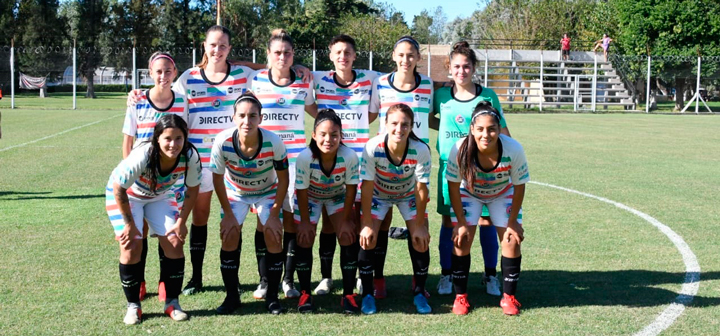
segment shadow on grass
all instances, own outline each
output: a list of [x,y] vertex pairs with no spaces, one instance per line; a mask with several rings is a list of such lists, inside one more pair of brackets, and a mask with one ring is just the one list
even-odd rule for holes
[[8,191],[0,192],[0,197],[2,197],[2,200],[32,200],[55,199],[65,199],[69,200],[76,199],[105,198],[104,194],[78,195],[63,195],[53,196],[51,192],[22,192]]

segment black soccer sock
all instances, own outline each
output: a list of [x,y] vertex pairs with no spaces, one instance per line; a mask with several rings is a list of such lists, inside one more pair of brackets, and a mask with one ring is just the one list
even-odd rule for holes
[[267,274],[268,285],[267,292],[265,298],[268,303],[278,300],[278,291],[282,274],[283,269],[283,265],[285,261],[283,257],[283,253],[272,253],[268,251],[266,254]]
[[227,298],[234,301],[239,299],[238,288],[239,279],[238,275],[240,252],[236,250],[230,251],[220,250],[220,268],[222,277],[226,292]]
[[285,273],[282,280],[292,283],[294,280],[294,276],[296,265],[295,256],[297,245],[296,239],[297,235],[296,233],[291,233],[285,232],[283,236],[283,254],[285,257]]
[[374,296],[373,269],[375,262],[375,256],[376,252],[375,249],[366,250],[361,248],[358,254],[358,268],[360,276],[361,281],[363,286],[363,293],[361,293],[363,297],[369,294]]
[[496,268],[490,268],[486,267],[485,269],[484,267],[485,276],[496,276],[497,274]]
[[424,293],[426,281],[428,276],[428,271],[430,260],[430,255],[429,250],[422,252],[415,250],[412,244],[412,240],[408,239],[407,241],[413,268],[413,273],[415,284],[414,293]]
[[163,265],[163,261],[165,258],[164,250],[163,250],[161,245],[159,241],[158,242],[158,258],[160,265],[159,283],[160,282],[164,282],[167,276],[167,275],[164,270]]
[[161,273],[165,275],[164,279],[166,295],[166,302],[170,302],[174,299],[177,299],[181,291],[184,276],[185,258],[172,259],[165,257],[161,262]]
[[133,264],[125,264],[119,263],[119,273],[121,282],[125,296],[128,303],[140,303],[139,294],[140,296],[140,275],[141,267],[139,263]]
[[501,263],[503,278],[503,292],[508,295],[515,295],[521,269],[521,261],[522,257],[520,256],[516,258],[508,258],[502,255],[501,259]]
[[378,233],[377,244],[376,242],[374,261],[374,279],[380,279],[384,278],[384,269],[386,256],[388,245],[388,231],[383,231],[381,229]]
[[147,257],[148,249],[148,239],[143,237],[142,242],[142,250],[141,254],[140,261],[138,264],[140,268],[140,275],[139,273],[140,278],[139,282],[145,282],[145,273]]
[[354,243],[348,246],[340,246],[340,263],[343,280],[343,295],[353,295],[356,282],[355,276],[358,268],[358,261],[359,245],[356,239]]
[[190,244],[189,249],[191,257],[191,262],[193,270],[192,279],[201,282],[202,280],[202,272],[207,239],[207,226],[198,226],[194,225],[191,225],[190,238]]
[[267,284],[267,271],[266,258],[267,248],[264,236],[264,233],[256,230],[254,239],[255,245],[255,250],[256,258],[257,262],[258,274],[260,278],[260,283]]
[[313,259],[312,252],[312,248],[305,248],[297,245],[296,250],[296,268],[299,282],[301,290],[302,290],[309,294],[311,293],[311,278]]
[[453,253],[451,256],[452,280],[456,294],[467,294],[467,289],[468,279],[471,262],[471,255],[463,256],[457,256]]
[[336,234],[334,233],[327,234],[321,232],[319,240],[319,250],[321,270],[322,278],[328,278],[332,279],[332,268],[334,256],[336,250],[337,242]]

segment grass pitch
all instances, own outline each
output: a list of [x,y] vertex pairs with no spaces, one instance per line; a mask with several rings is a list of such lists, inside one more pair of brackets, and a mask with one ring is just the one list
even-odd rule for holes
[[[219,270],[218,203],[213,204],[204,272],[205,293],[179,299],[192,320],[177,324],[162,315],[162,306],[152,295],[143,302],[145,321],[139,327],[122,325],[125,305],[117,270],[118,249],[104,209],[104,187],[110,173],[121,157],[121,126],[124,113],[124,96],[108,94],[97,100],[78,98],[78,111],[67,110],[73,105],[68,97],[47,98],[21,97],[15,101],[21,109],[9,110],[9,97],[1,100],[3,137],[0,142],[0,244],[3,257],[0,263],[0,329],[4,335],[51,334],[353,334],[417,334],[421,335],[508,334],[608,335],[633,334],[652,322],[676,297],[686,274],[682,258],[668,238],[644,220],[609,204],[534,184],[528,186],[524,209],[526,240],[523,244],[523,268],[517,296],[523,307],[520,317],[503,316],[497,298],[486,295],[479,281],[483,265],[477,238],[474,247],[469,299],[475,310],[461,318],[450,313],[453,297],[436,295],[435,287],[440,271],[436,245],[440,222],[434,205],[437,169],[433,169],[432,200],[429,207],[432,240],[430,277],[428,282],[434,314],[426,316],[415,315],[409,290],[411,267],[405,242],[390,240],[386,269],[389,297],[379,301],[377,316],[345,316],[340,313],[340,272],[336,253],[334,274],[337,289],[329,296],[315,298],[317,313],[309,316],[296,313],[296,300],[282,300],[291,313],[275,318],[265,313],[264,303],[251,298],[257,280],[253,241],[254,219],[245,228],[240,274],[244,305],[235,316],[216,316],[213,310],[222,302],[224,291]],[[720,292],[718,242],[720,168],[720,120],[715,116],[688,116],[592,114],[508,114],[511,134],[525,146],[533,179],[612,199],[651,215],[681,235],[698,258],[702,272],[699,292],[692,303],[664,335],[713,335],[720,329]],[[154,295],[158,275],[157,244],[151,239],[147,271],[148,291]],[[312,284],[321,279],[316,251]],[[396,211],[394,226],[403,226]],[[189,257],[185,274],[191,275]]]

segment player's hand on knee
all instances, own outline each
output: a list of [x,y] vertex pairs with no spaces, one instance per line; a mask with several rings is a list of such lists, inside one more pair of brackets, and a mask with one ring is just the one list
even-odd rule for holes
[[220,235],[222,242],[226,242],[230,236],[232,232],[240,233],[240,227],[235,217],[232,213],[225,213],[225,214],[221,221],[220,226]]
[[417,226],[411,233],[412,243],[415,249],[420,252],[424,252],[428,249],[430,238],[429,233],[426,227],[422,226]]
[[370,248],[375,246],[377,237],[377,233],[373,230],[373,228],[369,226],[366,226],[361,230],[359,240],[360,244],[363,249],[370,249]]
[[269,238],[273,243],[281,245],[282,243],[282,237],[283,227],[282,223],[278,217],[274,216],[270,216],[266,222],[264,226],[264,232],[265,236]]
[[311,224],[310,222],[302,221],[298,224],[297,231],[297,236],[298,244],[303,247],[308,246],[312,246],[313,242],[314,242],[316,230],[316,226]]
[[462,248],[464,242],[469,242],[470,240],[469,229],[466,225],[457,225],[453,230],[453,238],[452,238],[456,248]]

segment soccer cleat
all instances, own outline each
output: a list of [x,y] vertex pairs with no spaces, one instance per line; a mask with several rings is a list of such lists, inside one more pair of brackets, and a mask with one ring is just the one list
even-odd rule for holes
[[279,301],[273,301],[268,304],[267,307],[268,312],[269,312],[274,315],[279,315],[285,312],[285,310],[282,306]]
[[467,300],[467,294],[457,294],[453,305],[452,312],[457,315],[466,315],[469,313],[470,305],[468,301]]
[[358,294],[362,295],[363,291],[363,287],[362,282],[360,278],[357,278],[356,284],[356,288],[358,292]]
[[165,304],[165,311],[164,309],[165,314],[169,316],[172,320],[177,321],[185,321],[189,318],[188,314],[184,312],[181,308],[177,299],[173,299],[173,300]]
[[140,305],[135,303],[128,303],[126,314],[123,321],[127,325],[133,325],[140,324],[142,320],[142,311]]
[[501,296],[502,294],[500,288],[500,283],[499,279],[495,276],[484,276],[483,278],[483,282],[484,282],[486,286],[486,290],[487,294],[495,296]]
[[202,291],[203,289],[203,285],[201,281],[198,281],[194,279],[190,279],[190,280],[183,290],[181,294],[187,295],[191,295],[196,294]]
[[351,295],[346,295],[342,297],[341,302],[342,307],[345,314],[356,314],[360,312],[360,309],[356,301],[357,294],[353,294]]
[[166,301],[166,297],[165,284],[164,282],[159,282],[158,287],[158,299],[160,302],[164,302]]
[[312,313],[314,309],[313,307],[311,295],[306,293],[305,291],[302,291],[299,301],[298,306],[298,311],[301,313]]
[[383,299],[387,297],[386,285],[385,278],[380,278],[382,279],[373,279],[374,285],[374,297],[377,299]]
[[315,289],[314,291],[315,295],[324,295],[328,294],[331,290],[333,285],[333,282],[331,278],[323,278]]
[[370,315],[375,314],[377,311],[375,303],[375,299],[372,295],[368,294],[364,298],[363,297],[361,310],[363,314]]
[[268,287],[267,283],[261,282],[257,287],[257,288],[253,293],[253,297],[256,299],[260,300],[265,298],[267,291],[267,287]]
[[452,275],[441,275],[440,279],[438,283],[437,288],[438,294],[443,295],[447,295],[452,294],[453,289],[452,280]]
[[503,297],[500,303],[504,314],[509,315],[518,315],[520,312],[519,307],[520,309],[521,305],[516,299],[514,295],[503,294]]
[[429,305],[426,296],[422,293],[417,293],[414,298],[413,301],[414,304],[418,313],[421,314],[428,314],[432,312],[432,308]]
[[145,299],[147,292],[146,288],[146,284],[144,280],[142,283],[141,281],[140,287],[139,300],[142,301]]
[[216,313],[220,315],[228,315],[234,313],[241,305],[241,303],[239,299],[233,300],[226,297],[222,304],[217,308],[216,309]]
[[291,282],[287,281],[283,281],[282,286],[283,291],[286,298],[296,298],[300,296],[300,292],[294,288],[294,284]]

